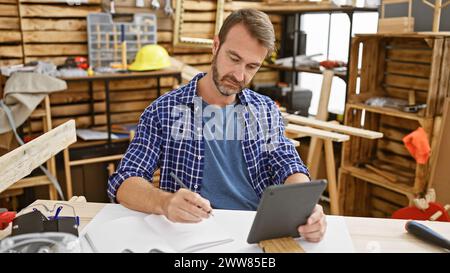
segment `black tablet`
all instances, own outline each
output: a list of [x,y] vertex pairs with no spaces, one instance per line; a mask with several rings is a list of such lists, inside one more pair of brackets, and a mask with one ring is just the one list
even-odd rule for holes
[[247,240],[248,243],[258,243],[264,240],[290,236],[291,237],[300,237],[297,228],[301,225],[305,224],[323,192],[327,184],[326,180],[316,180],[311,182],[282,185],[268,186],[264,192],[260,202],[249,234]]

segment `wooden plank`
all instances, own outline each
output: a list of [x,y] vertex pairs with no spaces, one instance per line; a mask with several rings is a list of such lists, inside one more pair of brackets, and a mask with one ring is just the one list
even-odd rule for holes
[[51,183],[47,176],[43,175],[45,176],[37,176],[24,178],[15,183],[7,189],[10,190],[22,189],[24,188],[31,187],[42,186],[51,184]]
[[7,58],[21,58],[23,55],[22,50],[22,46],[20,45],[0,45],[0,59]]
[[371,191],[372,195],[378,198],[383,199],[390,202],[398,205],[402,207],[407,206],[408,206],[409,202],[408,197],[404,195],[397,193],[381,187],[377,186],[372,186]]
[[69,31],[81,31],[86,30],[86,19],[47,19],[21,18],[22,26],[22,30],[27,31],[39,31],[48,30]]
[[87,35],[85,31],[34,31],[30,32],[26,31],[23,34],[23,41],[26,43],[57,43],[78,42],[85,43],[87,40]]
[[371,209],[369,213],[370,213],[370,217],[379,218],[388,218],[389,216],[383,212],[379,211],[375,209]]
[[422,121],[425,119],[414,113],[409,113],[405,112],[392,108],[383,107],[371,106],[361,103],[347,103],[347,107],[353,108],[356,109],[365,110],[370,112],[382,114],[400,118],[413,120]]
[[0,157],[0,165],[2,170],[0,172],[0,192],[6,189],[20,179],[28,175],[37,167],[42,164],[68,146],[76,141],[75,122],[72,120],[54,129],[16,149]]
[[171,51],[175,54],[181,54],[190,53],[188,54],[197,53],[211,53],[211,49],[209,48],[193,48],[173,47],[175,48],[170,47]]
[[380,132],[382,132],[384,136],[384,138],[386,138],[390,140],[393,140],[401,142],[403,138],[406,135],[404,130],[399,130],[396,128],[385,126],[381,126],[380,128]]
[[18,17],[19,14],[18,13],[17,5],[1,4],[0,5],[0,16],[11,17]]
[[391,74],[387,74],[384,81],[386,85],[397,87],[406,88],[412,90],[419,90],[428,91],[430,82],[430,80],[422,78],[413,77],[401,76]]
[[401,207],[382,200],[377,198],[371,198],[371,204],[372,208],[383,212],[389,215],[392,215],[393,212],[401,208]]
[[409,152],[406,148],[403,143],[400,143],[398,142],[385,139],[380,139],[378,142],[378,148],[381,149],[391,152],[398,155],[409,157],[411,157],[410,153]]
[[[52,117],[57,118],[55,117],[70,116],[82,115],[84,114],[86,115],[90,113],[90,104],[86,103],[82,104],[68,105],[55,106],[51,106],[51,111]],[[94,113],[103,113],[106,111],[106,107],[105,102],[97,102],[93,105],[94,109]]]
[[292,124],[288,124],[286,127],[286,132],[295,134],[298,133],[304,134],[313,137],[317,137],[321,139],[325,139],[334,141],[339,142],[344,142],[349,140],[349,136],[347,135],[330,132],[322,130],[304,126]]
[[[394,191],[399,193],[406,194],[404,195],[414,193],[414,189],[413,189],[412,185],[409,185],[401,183],[392,183],[376,174],[372,172],[368,172],[366,169],[349,166],[347,167],[340,167],[342,168],[350,173],[354,177],[362,180]],[[361,196],[367,196],[367,195],[360,195],[356,197],[359,199],[365,199]]]
[[432,55],[432,51],[430,50],[400,49],[388,49],[387,52],[387,57],[389,60],[400,61],[415,63],[425,63],[429,64],[431,63]]
[[0,0],[0,3],[12,4],[16,5],[17,4],[17,0]]
[[183,23],[181,27],[181,32],[197,33],[198,32],[203,33],[214,34],[215,28],[215,24],[213,23]]
[[15,30],[20,30],[19,18],[0,17],[0,29]]
[[[82,92],[55,92],[51,94],[50,95],[50,101],[53,108],[53,105],[62,104],[79,103],[84,102],[89,102],[90,99],[89,92],[85,91],[80,91]],[[105,93],[103,92],[94,92],[94,101],[103,100],[105,99]]]
[[326,130],[334,131],[340,133],[347,134],[353,136],[357,136],[370,139],[375,139],[383,137],[383,133],[347,126],[338,124],[324,121],[318,120],[297,115],[287,114],[283,113],[283,117],[287,119],[290,122],[297,124],[304,125]]
[[212,12],[185,12],[182,14],[183,22],[195,21],[208,22],[214,22],[216,18],[216,12],[214,11],[210,11]]
[[[64,63],[67,58],[67,56],[61,57],[54,57],[42,56],[34,57],[32,56],[28,56],[25,58],[25,62],[29,62],[40,61],[50,62],[56,65],[60,65],[64,64]],[[75,55],[78,56],[88,57],[89,56],[83,55]]]
[[20,31],[0,31],[0,43],[6,43],[17,42],[21,42],[21,35]]
[[138,111],[143,112],[145,108],[149,106],[151,102],[149,101],[131,101],[133,102],[129,102],[111,103],[110,108],[112,113],[113,112],[127,112]]
[[378,21],[378,33],[383,33],[387,34],[394,33],[409,33],[414,31],[414,25],[415,21],[414,18],[410,17],[394,17],[392,18],[380,18]]
[[403,36],[404,37],[391,37],[387,42],[388,45],[393,48],[412,49],[426,49],[430,50],[433,46],[434,42],[434,38],[430,39],[427,39],[422,36],[412,38]]
[[[127,101],[142,100],[149,104],[149,102],[157,98],[157,93],[156,89],[148,90],[149,89],[146,89],[142,90],[135,90],[137,91],[132,90],[124,92],[111,92],[110,96],[111,102],[122,102]],[[163,88],[162,92],[170,91],[172,89],[167,88]]]
[[101,12],[101,8],[96,6],[74,6],[72,7],[65,5],[58,6],[54,5],[35,5],[22,4],[20,7],[21,17],[41,17],[58,18],[71,17],[76,18],[74,17],[84,18],[90,13]]
[[183,2],[183,9],[187,11],[215,11],[216,9],[216,3],[213,1],[201,1],[201,3],[200,5],[200,1],[188,0]]
[[401,166],[392,163],[380,161],[381,160],[375,160],[371,163],[380,169],[394,173],[401,177],[408,179],[411,181],[413,181],[415,177],[415,172],[412,170],[404,168]]
[[[42,4],[46,3],[51,4],[68,4],[68,0],[19,0],[21,4],[22,3],[38,3]],[[86,4],[90,5],[101,4],[102,2],[102,0],[80,0],[83,5],[87,5]],[[74,1],[75,3],[75,0]]]
[[24,47],[26,56],[48,56],[71,55],[77,55],[75,56],[83,55],[87,55],[88,53],[87,45],[83,44],[25,44]]
[[404,119],[400,119],[395,117],[381,115],[380,119],[380,123],[384,125],[387,125],[396,128],[400,128],[408,131],[411,132],[417,129],[420,125],[417,121]]
[[435,113],[438,93],[439,83],[439,79],[441,72],[441,68],[443,52],[443,39],[435,39],[433,51],[432,60],[431,73],[429,83],[429,93],[427,102],[426,115],[428,117],[432,117]]
[[[156,79],[147,79],[124,79],[112,80],[110,83],[110,90],[112,94],[115,91],[125,91],[139,89],[153,89],[157,87]],[[68,89],[64,92],[71,92],[88,91],[88,83],[84,81],[67,81]],[[174,79],[170,77],[166,78],[161,78],[160,83],[162,88],[171,88],[174,82]],[[105,91],[104,81],[93,81],[93,91]]]
[[[8,66],[12,65],[23,64],[23,60],[20,58],[16,59],[0,59],[0,67],[3,66]],[[0,93],[1,95],[1,91]]]
[[450,204],[450,169],[448,163],[450,160],[450,138],[448,137],[450,133],[450,98],[446,98],[443,111],[443,118],[438,139],[437,147],[440,148],[436,151],[432,151],[437,153],[436,157],[433,161],[433,165],[431,168],[429,188],[434,188],[436,192],[436,201],[442,204]]
[[444,101],[445,97],[450,97],[450,38],[446,38],[444,45],[444,50],[442,59],[441,74],[440,78],[439,91],[437,95],[436,115],[441,115],[443,111],[443,109]]
[[189,31],[184,31],[180,32],[180,36],[182,37],[193,38],[212,39],[213,39],[214,35],[214,33],[212,32],[205,33],[199,32],[192,32],[188,30]]
[[[408,100],[409,96],[409,89],[386,86],[385,89],[386,94],[390,97]],[[427,99],[428,93],[424,91],[417,90],[415,93],[416,103],[426,103]]]
[[411,76],[424,77],[429,78],[430,76],[431,69],[430,65],[422,64],[416,64],[397,62],[393,61],[390,61],[386,62],[386,72],[395,74]]
[[363,42],[363,47],[362,58],[361,69],[360,88],[361,92],[370,92],[374,91],[370,89],[370,76],[376,68],[377,62],[374,60],[377,60],[374,55],[377,51],[378,41],[377,39],[371,39]]
[[361,41],[358,37],[354,37],[351,41],[351,50],[349,67],[348,70],[349,76],[347,97],[350,97],[358,91],[356,89],[357,85],[358,71],[359,53]]
[[396,164],[403,167],[408,169],[415,170],[416,168],[416,162],[407,158],[403,156],[399,156],[391,153],[387,153],[383,151],[379,150],[378,150],[376,154],[376,156],[379,160],[391,163]]

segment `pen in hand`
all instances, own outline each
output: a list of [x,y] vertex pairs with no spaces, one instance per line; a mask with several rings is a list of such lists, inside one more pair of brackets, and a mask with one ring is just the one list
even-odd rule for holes
[[[190,190],[189,189],[173,172],[171,172],[170,175],[175,181],[176,183],[182,187],[182,188],[186,189]],[[207,212],[209,215],[214,216],[211,209],[211,211]]]

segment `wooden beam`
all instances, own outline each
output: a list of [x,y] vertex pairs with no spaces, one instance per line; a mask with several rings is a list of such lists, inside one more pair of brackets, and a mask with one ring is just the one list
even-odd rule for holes
[[20,45],[10,45],[6,46],[4,45],[0,45],[0,56],[3,58],[19,58],[23,57],[22,50],[22,46]]
[[432,52],[431,50],[427,50],[405,49],[400,49],[394,48],[396,49],[391,49],[387,50],[387,58],[391,60],[408,62],[415,63],[431,63],[432,56]]
[[0,29],[15,30],[20,30],[19,18],[0,17]]
[[21,18],[22,26],[22,30],[27,31],[53,30],[66,31],[77,31],[86,30],[86,19],[49,19],[25,18]]
[[349,140],[349,136],[347,135],[335,133],[318,129],[299,125],[289,124],[286,127],[286,132],[291,133],[299,133],[304,134],[308,136],[315,137],[326,140],[330,140],[338,142],[344,142]]
[[24,47],[26,56],[48,56],[71,55],[77,55],[75,56],[83,55],[87,55],[88,53],[87,45],[83,44],[25,44]]
[[21,35],[20,31],[0,31],[0,43],[6,43],[17,42],[21,42]]
[[[66,4],[69,2],[66,0],[19,0],[20,3],[38,3],[43,4],[41,3],[56,4]],[[88,4],[101,4],[102,2],[102,0],[84,0],[82,1],[83,5]]]
[[23,60],[20,58],[16,59],[0,59],[0,67],[3,66],[7,66],[21,64],[23,63]]
[[386,62],[386,71],[389,73],[404,75],[410,76],[425,77],[430,77],[431,68],[430,65],[424,64],[416,64],[397,62],[393,61],[390,61]]
[[90,13],[101,12],[101,8],[94,6],[77,6],[71,7],[67,5],[55,6],[57,5],[30,5],[24,4],[20,6],[20,12],[22,17],[38,17],[57,18],[74,17],[85,18]]
[[41,31],[23,32],[23,41],[26,43],[55,43],[76,42],[85,43],[87,40],[87,36],[86,31],[69,31]]
[[412,90],[419,90],[428,91],[430,82],[429,79],[419,78],[415,77],[399,76],[400,75],[387,74],[385,77],[385,84],[391,86],[409,89]]
[[297,115],[288,114],[284,113],[283,116],[285,118],[290,122],[297,124],[314,127],[319,129],[332,131],[349,135],[361,137],[371,139],[377,139],[383,137],[383,133],[352,127],[324,121],[318,120]]
[[19,16],[18,15],[18,10],[16,5],[2,4],[0,4],[0,16],[15,17]]
[[0,193],[6,189],[22,178],[28,175],[36,168],[65,148],[76,141],[75,122],[71,120],[66,123],[23,145],[8,153],[0,158],[0,164],[1,168],[0,175]]

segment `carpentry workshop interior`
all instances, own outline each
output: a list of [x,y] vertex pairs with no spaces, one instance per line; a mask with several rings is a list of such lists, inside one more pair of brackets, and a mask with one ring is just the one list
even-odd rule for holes
[[[0,0],[0,216],[2,232],[9,233],[20,212],[45,200],[127,204],[132,196],[131,184],[139,180],[163,191],[176,192],[180,186],[205,198],[220,194],[217,201],[210,199],[214,213],[235,198],[248,198],[232,208],[256,211],[263,191],[270,185],[281,184],[291,179],[325,180],[326,184],[317,201],[326,216],[348,216],[450,223],[450,0],[445,0],[76,0]],[[271,129],[281,133],[271,140],[244,140],[253,134],[251,124],[245,123],[243,139],[208,140],[206,131],[198,138],[196,125],[197,105],[212,106],[220,114],[231,105],[242,105],[251,109],[271,109],[256,121],[258,127],[269,119]],[[268,18],[274,30],[273,50],[266,43],[272,33],[270,27],[261,30],[261,22]],[[212,130],[204,113],[200,117],[204,130]],[[22,219],[12,235],[25,233]],[[180,128],[194,137],[179,140]],[[135,203],[128,208],[144,211]],[[216,127],[210,136],[226,128]],[[191,104],[176,105],[189,99]]]

